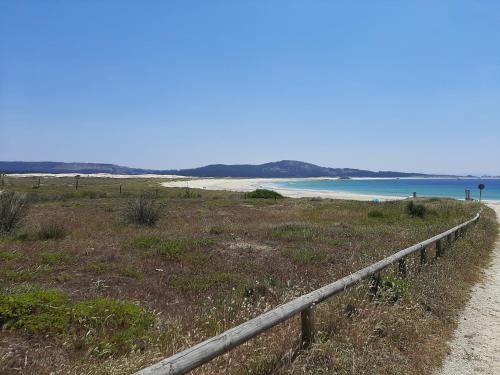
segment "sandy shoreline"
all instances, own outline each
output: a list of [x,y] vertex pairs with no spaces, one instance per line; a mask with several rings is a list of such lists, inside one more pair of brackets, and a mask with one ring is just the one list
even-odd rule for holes
[[315,197],[325,198],[370,201],[374,199],[381,201],[399,200],[407,197],[399,196],[367,195],[346,192],[326,191],[299,189],[290,189],[278,187],[272,185],[278,182],[282,182],[302,180],[334,180],[338,178],[328,178],[323,177],[319,178],[250,178],[246,179],[232,178],[223,179],[219,178],[205,178],[166,182],[160,184],[165,187],[186,187],[211,190],[217,190],[241,192],[246,192],[261,188],[269,188],[285,196],[294,198]]

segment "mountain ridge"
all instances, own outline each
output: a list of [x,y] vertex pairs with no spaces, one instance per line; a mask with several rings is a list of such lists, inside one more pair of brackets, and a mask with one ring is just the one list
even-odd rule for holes
[[44,161],[40,162],[12,161],[0,161],[0,172],[7,173],[51,173],[55,174],[70,173],[79,173],[83,174],[100,173],[136,175],[143,174],[177,175],[199,177],[266,177],[270,178],[307,177],[434,177],[446,175],[439,175],[392,171],[373,171],[361,169],[325,167],[306,162],[291,160],[283,160],[261,164],[212,164],[196,168],[160,170],[156,169],[133,168],[107,163],[55,162]]

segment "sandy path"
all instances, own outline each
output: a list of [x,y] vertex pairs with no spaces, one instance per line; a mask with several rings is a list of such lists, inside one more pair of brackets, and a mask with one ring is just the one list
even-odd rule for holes
[[[497,241],[490,265],[485,271],[484,280],[473,288],[471,297],[460,319],[459,325],[450,344],[451,353],[447,358],[442,369],[436,373],[442,375],[467,375],[476,374],[487,375],[500,374],[500,237]],[[488,204],[497,212],[497,218],[500,222],[500,202]]]

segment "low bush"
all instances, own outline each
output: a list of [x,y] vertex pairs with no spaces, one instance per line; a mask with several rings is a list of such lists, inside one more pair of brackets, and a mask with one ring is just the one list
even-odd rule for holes
[[16,192],[9,191],[5,192],[0,192],[0,233],[8,233],[14,231],[18,227],[20,223],[26,215],[27,208],[27,204],[26,195]]
[[415,201],[411,201],[407,204],[406,208],[409,215],[413,217],[418,217],[423,218],[425,215],[427,211],[425,205],[417,203],[413,202]]
[[256,190],[245,194],[245,198],[258,199],[280,199],[284,198],[282,195],[272,190],[264,189],[256,189]]
[[125,217],[127,222],[139,225],[154,226],[160,218],[160,207],[157,203],[155,197],[147,193],[143,193],[138,197],[132,200],[129,204],[129,206],[125,214]]

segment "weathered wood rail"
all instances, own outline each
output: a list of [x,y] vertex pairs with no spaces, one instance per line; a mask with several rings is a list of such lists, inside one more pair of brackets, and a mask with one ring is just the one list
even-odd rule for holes
[[[138,371],[135,375],[164,375],[183,374],[200,366],[236,347],[282,322],[291,318],[297,314],[301,313],[302,347],[308,347],[314,338],[314,306],[319,303],[341,292],[365,279],[380,280],[380,271],[398,262],[398,273],[406,275],[406,257],[419,251],[421,264],[427,263],[427,250],[431,245],[435,244],[435,255],[437,259],[443,255],[443,240],[446,239],[448,245],[460,237],[468,226],[478,221],[482,212],[480,211],[475,217],[440,234],[402,250],[343,278],[279,306],[244,323],[161,361],[151,366]],[[376,292],[377,282],[370,286],[370,292]]]

